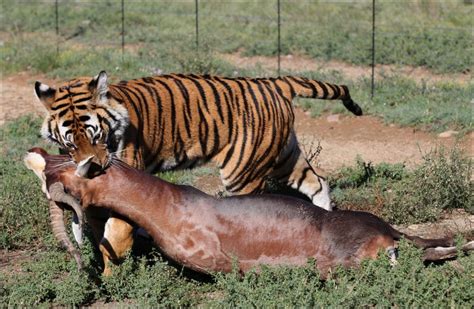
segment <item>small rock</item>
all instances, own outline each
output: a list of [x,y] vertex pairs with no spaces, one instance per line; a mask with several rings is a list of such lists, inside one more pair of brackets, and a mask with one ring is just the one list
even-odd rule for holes
[[443,132],[438,135],[439,137],[444,138],[448,138],[459,133],[458,131],[450,130]]
[[326,120],[329,122],[338,122],[340,121],[339,116],[339,114],[335,114],[327,116]]

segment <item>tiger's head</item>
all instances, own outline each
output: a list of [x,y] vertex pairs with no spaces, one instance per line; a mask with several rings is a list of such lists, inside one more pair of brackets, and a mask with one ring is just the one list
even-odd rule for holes
[[48,113],[41,130],[42,136],[46,139],[55,143],[70,154],[77,165],[76,173],[80,176],[84,176],[92,164],[96,164],[102,169],[107,167],[113,154],[120,152],[123,146],[123,136],[128,124],[128,111],[120,102],[113,98],[109,90],[106,71],[102,71],[95,77],[76,78],[61,85],[56,89],[37,81],[35,85],[35,94],[45,107]]

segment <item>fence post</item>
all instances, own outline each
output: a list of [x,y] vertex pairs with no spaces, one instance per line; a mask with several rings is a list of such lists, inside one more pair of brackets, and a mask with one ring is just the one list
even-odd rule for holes
[[58,7],[59,5],[58,0],[56,0],[55,3],[55,21],[56,39],[56,48],[57,56],[59,53],[59,39],[60,41],[59,34],[59,16]]
[[199,49],[199,23],[198,6],[198,0],[195,0],[195,30],[196,42],[196,46],[197,52]]
[[373,0],[372,3],[372,63],[371,90],[371,98],[375,97],[374,96],[375,78],[375,0]]
[[280,0],[277,0],[277,5],[278,23],[277,27],[278,29],[278,39],[277,37],[278,45],[278,76],[280,76],[281,68],[281,27],[280,4]]
[[121,0],[121,24],[122,28],[121,35],[121,39],[122,57],[122,63],[124,59],[125,35],[125,25],[124,21],[125,19],[124,0]]

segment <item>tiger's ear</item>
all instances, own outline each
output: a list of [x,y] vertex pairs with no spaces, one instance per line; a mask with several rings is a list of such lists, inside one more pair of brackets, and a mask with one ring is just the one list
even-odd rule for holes
[[106,98],[108,90],[107,79],[107,74],[105,71],[101,71],[97,76],[95,76],[89,84],[89,89],[92,93],[96,93],[98,96],[99,100]]
[[35,93],[40,102],[41,101],[48,111],[51,111],[51,106],[54,101],[55,94],[56,90],[53,88],[49,87],[49,86],[38,81],[36,81],[35,84]]

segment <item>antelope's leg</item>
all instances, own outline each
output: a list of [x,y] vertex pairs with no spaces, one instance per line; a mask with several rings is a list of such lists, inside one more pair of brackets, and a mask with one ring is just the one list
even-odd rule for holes
[[[426,261],[434,261],[447,259],[451,258],[456,257],[458,252],[456,247],[452,246],[453,247],[438,247],[425,249],[423,256],[423,260]],[[474,250],[474,240],[463,245],[461,249],[466,252]]]
[[76,213],[74,213],[72,219],[72,224],[71,222],[72,230],[73,234],[77,244],[78,244],[80,248],[83,244],[83,232],[80,220]]

